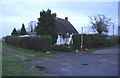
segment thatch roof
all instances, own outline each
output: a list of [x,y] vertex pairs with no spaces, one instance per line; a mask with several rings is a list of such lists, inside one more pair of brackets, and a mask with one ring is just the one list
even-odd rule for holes
[[56,25],[58,32],[59,35],[66,36],[68,34],[66,33],[73,34],[71,33],[77,34],[78,32],[77,31],[73,26],[68,20],[68,18],[64,19],[63,19],[56,17]]

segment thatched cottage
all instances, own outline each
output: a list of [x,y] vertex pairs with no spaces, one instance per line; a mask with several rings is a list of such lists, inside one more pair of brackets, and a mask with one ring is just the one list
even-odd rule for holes
[[[56,13],[53,13],[54,16],[56,21],[56,27],[58,31],[58,38],[56,44],[57,45],[61,45],[62,43],[62,45],[66,43],[66,44],[70,44],[72,41],[72,36],[73,34],[77,34],[78,32],[77,31],[72,24],[68,21],[68,17],[65,17],[65,19],[59,18],[57,17]],[[36,34],[36,32],[28,32],[28,35],[35,36]]]
[[56,20],[56,27],[58,31],[58,37],[56,45],[57,43],[57,45],[66,44],[64,43],[70,44],[70,43],[72,40],[72,36],[73,34],[77,34],[78,32],[77,31],[72,24],[68,21],[68,17],[65,17],[65,19],[59,18],[57,16],[55,12],[54,14],[53,14]]

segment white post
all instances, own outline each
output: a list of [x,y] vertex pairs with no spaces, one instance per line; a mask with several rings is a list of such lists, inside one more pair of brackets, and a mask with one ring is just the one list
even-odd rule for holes
[[83,28],[82,26],[81,37],[81,53],[82,55],[83,45]]
[[114,35],[114,24],[113,26],[113,37]]

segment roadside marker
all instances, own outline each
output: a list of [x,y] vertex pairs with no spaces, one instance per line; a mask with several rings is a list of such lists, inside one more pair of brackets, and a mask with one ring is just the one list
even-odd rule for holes
[[81,54],[84,54],[82,53],[83,41],[83,28],[82,26],[81,37]]
[[81,48],[81,54],[83,54],[82,49],[82,45]]

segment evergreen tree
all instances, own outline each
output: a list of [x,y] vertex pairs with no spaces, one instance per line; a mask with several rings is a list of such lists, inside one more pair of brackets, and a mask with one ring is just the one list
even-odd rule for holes
[[38,18],[38,24],[35,30],[36,30],[38,36],[39,35],[47,35],[52,37],[52,44],[56,43],[57,39],[57,32],[55,24],[56,26],[55,22],[56,23],[55,21],[55,17],[51,14],[51,10],[47,9],[49,10],[45,11],[44,10],[40,12],[40,18]]
[[26,25],[22,24],[22,29],[21,27],[20,35],[27,35],[26,28],[25,30],[25,26]]
[[18,33],[15,28],[14,28],[11,34],[13,36],[17,36],[18,34]]

